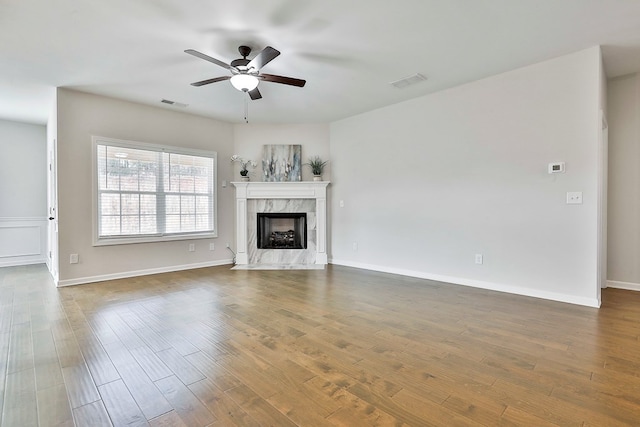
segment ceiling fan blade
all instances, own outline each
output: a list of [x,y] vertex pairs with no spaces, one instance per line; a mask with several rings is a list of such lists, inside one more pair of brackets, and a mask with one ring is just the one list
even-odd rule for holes
[[298,79],[294,78],[275,75],[267,74],[261,74],[257,77],[265,81],[283,84],[295,86],[300,87],[304,87],[306,83],[306,80]]
[[184,51],[186,53],[215,64],[229,70],[235,69],[235,67],[232,67],[224,62],[197,51],[192,49],[188,49]]
[[191,83],[192,86],[198,87],[209,84],[221,81],[228,80],[232,77],[230,76],[221,76],[223,77],[218,77],[205,80],[197,82]]
[[255,70],[259,70],[279,55],[280,55],[280,52],[270,46],[267,46],[253,59],[247,64],[248,69],[254,68]]
[[262,96],[260,92],[257,87],[256,88],[248,92],[249,95],[252,100],[262,99]]

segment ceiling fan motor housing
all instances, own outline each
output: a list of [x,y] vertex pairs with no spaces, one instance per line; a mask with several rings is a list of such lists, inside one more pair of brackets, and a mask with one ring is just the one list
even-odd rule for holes
[[[252,49],[247,46],[243,45],[238,47],[239,54],[244,57],[241,59],[237,59],[233,60],[230,64],[232,68],[231,71],[235,74],[239,74],[233,69],[235,68],[241,74],[245,74],[251,71],[246,66],[251,62],[247,57],[251,52]],[[259,70],[255,70],[256,75]]]
[[231,62],[231,71],[235,73],[235,72],[234,68],[238,70],[240,72],[244,72],[248,71],[247,64],[251,61],[247,59],[236,59],[232,61]]

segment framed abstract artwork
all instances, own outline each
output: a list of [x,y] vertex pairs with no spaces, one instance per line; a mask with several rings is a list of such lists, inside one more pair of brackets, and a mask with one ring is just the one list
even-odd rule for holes
[[263,157],[262,161],[263,169],[263,181],[268,182],[280,182],[301,181],[301,145],[263,145]]

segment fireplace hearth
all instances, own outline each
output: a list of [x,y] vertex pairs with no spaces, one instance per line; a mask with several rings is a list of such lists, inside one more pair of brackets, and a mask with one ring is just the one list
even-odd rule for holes
[[258,249],[307,249],[307,227],[306,223],[307,217],[307,213],[268,213],[257,213],[257,245]]

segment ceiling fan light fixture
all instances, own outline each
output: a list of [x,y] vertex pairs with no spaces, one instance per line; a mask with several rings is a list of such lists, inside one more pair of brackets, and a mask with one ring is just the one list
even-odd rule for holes
[[232,85],[238,90],[246,92],[251,91],[257,87],[259,82],[258,78],[256,76],[249,74],[237,74],[232,76],[230,80]]

